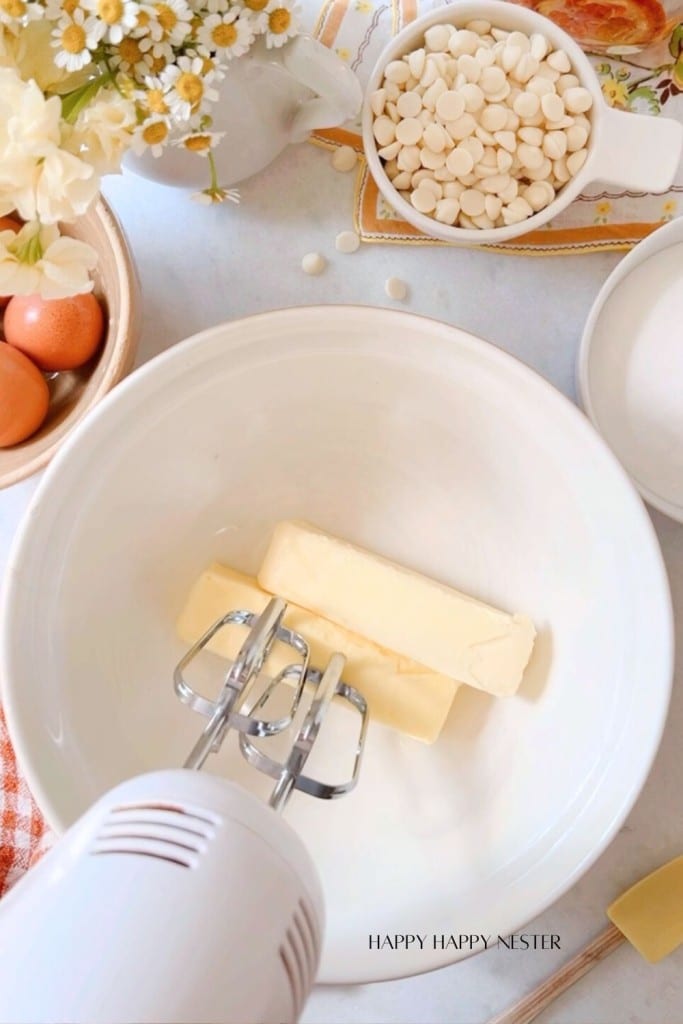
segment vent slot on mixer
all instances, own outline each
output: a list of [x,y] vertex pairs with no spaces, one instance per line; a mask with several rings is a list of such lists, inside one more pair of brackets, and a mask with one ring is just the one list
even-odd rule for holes
[[199,859],[214,835],[217,821],[213,816],[175,805],[155,804],[132,804],[113,808],[103,822],[95,839],[91,852],[96,855],[109,854],[135,854],[167,861],[183,867],[191,868],[196,867]]
[[319,942],[317,936],[317,929],[314,924],[314,916],[302,900],[293,915],[291,925],[287,930],[285,939],[280,948],[280,956],[288,976],[295,1004],[297,1017],[303,1006],[303,1002],[313,983],[317,972],[318,962]]

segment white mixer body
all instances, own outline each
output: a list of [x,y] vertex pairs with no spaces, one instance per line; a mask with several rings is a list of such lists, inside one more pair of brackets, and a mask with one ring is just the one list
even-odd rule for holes
[[203,772],[172,770],[145,775],[119,785],[96,803],[33,870],[0,903],[0,1020],[5,1024],[199,1024],[283,1024],[297,1020],[317,973],[323,926],[322,892],[314,864],[295,832],[269,808],[233,784]]

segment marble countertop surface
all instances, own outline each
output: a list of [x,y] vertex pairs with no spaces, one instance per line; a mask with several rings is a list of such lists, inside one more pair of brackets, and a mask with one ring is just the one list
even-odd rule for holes
[[[488,339],[534,368],[564,393],[575,399],[574,364],[583,325],[598,290],[620,257],[618,253],[557,257],[520,257],[480,251],[368,244],[352,255],[338,254],[333,244],[337,232],[351,227],[353,176],[335,173],[325,150],[306,144],[288,150],[268,169],[242,186],[242,206],[199,207],[186,194],[127,175],[106,182],[105,192],[126,229],[139,270],[144,308],[143,334],[138,364],[190,335],[219,322],[275,308],[297,305],[336,303],[389,306],[439,318]],[[652,772],[632,812],[616,839],[577,885],[528,927],[529,932],[560,934],[561,950],[530,951],[494,949],[439,971],[399,981],[362,986],[315,988],[303,1013],[303,1024],[480,1024],[512,1004],[575,953],[605,926],[604,908],[630,884],[683,850],[681,790],[683,751],[683,527],[652,512],[673,589],[679,652],[672,704],[663,741]],[[539,1017],[541,1024],[677,1024],[683,1023],[683,947],[657,966],[649,966],[626,943]],[[38,481],[35,477],[0,493],[0,571],[2,575],[14,532]],[[301,271],[301,256],[317,250],[330,260],[323,275],[311,278]],[[404,279],[411,289],[405,303],[394,303],[385,296],[384,283],[389,275]]]

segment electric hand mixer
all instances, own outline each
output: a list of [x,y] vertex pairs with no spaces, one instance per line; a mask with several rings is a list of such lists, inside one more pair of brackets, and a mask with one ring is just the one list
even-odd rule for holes
[[[174,676],[175,692],[184,703],[208,719],[183,769],[159,771],[126,781],[101,798],[0,904],[0,1020],[5,1024],[129,1022],[163,1024],[282,1024],[297,1021],[317,973],[323,931],[323,899],[316,869],[300,838],[278,815],[294,789],[326,800],[346,794],[356,784],[367,726],[367,704],[361,695],[342,681],[345,657],[334,653],[324,671],[310,667],[306,639],[281,625],[286,604],[274,597],[261,615],[233,611],[213,625],[178,664]],[[303,773],[329,706],[335,697],[347,702],[361,718],[351,779],[331,786]],[[227,673],[217,700],[206,699],[187,682],[185,670],[220,628],[249,627],[248,636]],[[234,783],[198,771],[211,753],[218,752],[230,729],[237,731],[241,752],[251,765],[275,780],[268,806]],[[264,670],[274,643],[292,647],[298,658],[270,680]],[[296,733],[287,755],[279,761],[263,750],[269,739],[289,730]],[[270,719],[263,717],[270,700],[285,684],[292,695],[285,715]],[[312,692],[310,703],[297,730],[294,719]]]

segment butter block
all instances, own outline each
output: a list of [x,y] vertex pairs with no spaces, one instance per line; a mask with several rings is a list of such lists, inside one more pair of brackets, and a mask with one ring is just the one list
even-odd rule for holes
[[530,618],[502,611],[301,522],[282,522],[276,526],[258,578],[261,587],[322,616],[384,648],[392,650],[443,675],[496,696],[507,696],[516,693],[533,649],[535,630]]
[[[332,653],[340,652],[348,658],[343,680],[359,690],[367,700],[372,718],[425,743],[435,742],[442,728],[458,688],[457,683],[416,663],[410,659],[381,647],[309,611],[289,603],[283,624],[302,635],[309,644],[311,665],[324,668]],[[231,610],[263,611],[272,595],[260,588],[254,579],[216,563],[208,568],[195,583],[177,622],[177,632],[189,647],[218,619]],[[223,629],[214,636],[207,649],[227,659],[234,659],[245,637],[244,631],[236,627]],[[292,651],[276,644],[268,664],[269,673],[274,675],[294,659]]]

